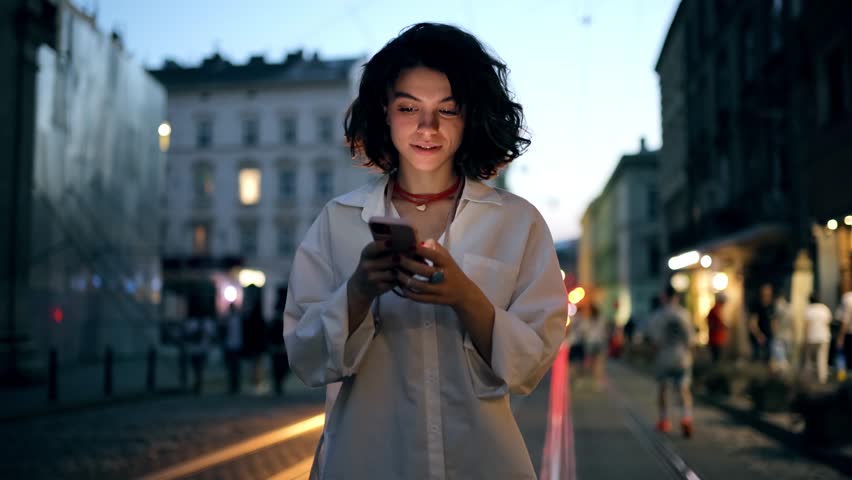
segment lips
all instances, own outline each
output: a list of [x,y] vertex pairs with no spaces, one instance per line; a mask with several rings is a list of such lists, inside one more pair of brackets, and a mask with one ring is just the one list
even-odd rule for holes
[[441,148],[441,145],[435,144],[431,144],[419,143],[417,144],[412,144],[412,147],[418,150],[426,152],[435,151],[436,151]]

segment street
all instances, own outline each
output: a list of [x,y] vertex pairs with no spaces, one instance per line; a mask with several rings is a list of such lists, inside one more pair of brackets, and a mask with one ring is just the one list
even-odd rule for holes
[[[212,389],[204,395],[172,394],[150,399],[4,422],[0,427],[0,436],[5,442],[0,470],[1,478],[82,478],[125,479],[129,478],[264,479],[305,478],[321,429],[308,426],[293,434],[280,435],[287,427],[313,420],[322,412],[322,392],[300,388],[297,379],[290,377],[286,397],[246,394],[231,396]],[[839,472],[787,448],[750,427],[738,423],[718,409],[697,403],[695,411],[696,433],[690,440],[675,434],[662,435],[654,431],[654,382],[621,362],[610,361],[605,384],[599,387],[589,378],[571,378],[568,399],[571,414],[562,419],[570,427],[558,452],[545,451],[549,416],[548,407],[553,376],[547,375],[533,394],[512,403],[536,470],[541,476],[543,456],[550,465],[554,454],[565,456],[557,461],[569,466],[556,472],[551,468],[546,478],[587,479],[633,478],[768,479],[844,479]]]

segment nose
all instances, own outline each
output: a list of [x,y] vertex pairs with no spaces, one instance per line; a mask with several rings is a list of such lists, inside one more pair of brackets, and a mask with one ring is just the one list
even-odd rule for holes
[[430,111],[424,110],[421,111],[418,123],[418,131],[425,132],[437,132],[438,128],[438,121],[439,123],[437,112]]

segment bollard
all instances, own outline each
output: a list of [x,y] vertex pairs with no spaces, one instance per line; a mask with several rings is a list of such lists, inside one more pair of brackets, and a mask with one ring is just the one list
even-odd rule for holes
[[147,359],[147,390],[150,392],[154,392],[156,387],[156,351],[153,346],[149,348]]
[[105,396],[111,396],[113,389],[113,353],[111,347],[107,346],[105,351],[104,366],[104,392]]
[[55,402],[58,398],[58,358],[56,348],[51,348],[49,352],[48,373],[48,401]]

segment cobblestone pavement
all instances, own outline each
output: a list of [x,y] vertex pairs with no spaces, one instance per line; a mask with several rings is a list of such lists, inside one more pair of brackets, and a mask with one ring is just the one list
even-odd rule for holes
[[675,454],[701,479],[824,479],[829,480],[845,478],[842,474],[826,465],[814,461],[745,425],[739,424],[718,409],[697,404],[694,412],[696,432],[692,439],[685,439],[677,434],[662,435],[654,431],[656,389],[652,380],[616,362],[611,362],[608,368],[608,385],[600,389],[589,379],[574,379],[572,393],[578,478],[613,478],[627,474],[629,478],[673,478],[670,465],[667,472],[664,456],[659,454],[660,446]]
[[[156,471],[317,414],[322,412],[322,394],[313,391],[289,397],[213,394],[199,396],[176,395],[73,412],[53,414],[33,419],[0,423],[0,438],[5,446],[0,451],[0,478],[17,479],[72,479],[76,478],[127,479]],[[297,461],[313,453],[320,432],[315,431],[283,444],[274,445],[240,459],[239,465],[221,465],[200,473],[196,478],[267,478],[287,466],[288,461]]]

